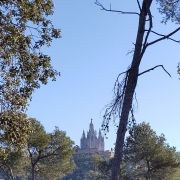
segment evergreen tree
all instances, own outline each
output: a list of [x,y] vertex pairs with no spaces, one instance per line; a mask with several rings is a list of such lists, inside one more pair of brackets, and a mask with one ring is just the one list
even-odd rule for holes
[[134,128],[134,131],[132,137],[131,135],[126,138],[123,154],[124,154],[124,161],[127,163],[125,167],[126,176],[124,177],[128,178],[137,177],[135,178],[150,180],[155,180],[159,179],[161,180],[165,179],[169,179],[173,180],[180,179],[180,153],[176,151],[175,147],[170,147],[166,142],[165,136],[162,134],[159,136],[156,135],[155,131],[152,130],[149,124],[143,123],[141,123]]
[[40,123],[40,122],[35,119],[31,118],[32,119],[29,119],[34,130],[30,133],[27,146],[29,161],[30,161],[30,165],[27,169],[27,170],[31,175],[31,179],[34,180],[35,178],[43,180],[52,179],[50,180],[62,179],[66,174],[71,172],[74,169],[75,165],[73,161],[72,156],[75,151],[75,149],[73,146],[74,142],[68,137],[67,137],[65,132],[61,131],[60,131],[57,126],[53,132],[54,133],[46,133],[43,126]]
[[30,173],[26,172],[26,168],[25,167],[29,165],[28,159],[21,153],[19,152],[11,152],[11,154],[10,152],[6,158],[2,157],[0,159],[0,168],[8,178],[8,179],[15,180],[15,176],[16,177],[19,176],[17,177],[27,178],[29,174]]
[[103,158],[99,156],[95,156],[93,159],[93,163],[95,167],[95,169],[96,170],[92,171],[91,172],[95,179],[106,179],[106,180],[110,179],[111,174],[111,170],[113,158]]
[[95,153],[75,153],[73,156],[74,161],[76,165],[76,168],[74,169],[72,174],[68,174],[65,178],[62,179],[65,180],[71,180],[69,179],[76,180],[93,180],[94,178],[94,177],[91,172],[92,171],[94,171],[95,166],[94,168],[93,157],[98,155]]

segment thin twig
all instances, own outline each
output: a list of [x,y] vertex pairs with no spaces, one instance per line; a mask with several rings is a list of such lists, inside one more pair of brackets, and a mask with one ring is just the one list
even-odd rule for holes
[[136,92],[134,92],[134,96],[137,106],[137,110],[138,108],[138,104]]
[[140,13],[142,11],[139,0],[137,0],[138,6],[140,10]]
[[127,73],[132,70],[131,64],[130,64],[127,69],[127,70],[121,73],[117,76],[116,82],[118,82],[119,77],[123,74]]
[[178,0],[174,2],[171,2],[174,4],[179,2],[179,0]]
[[118,10],[112,10],[110,5],[110,9],[106,9],[102,4],[97,1],[99,0],[96,0],[95,4],[101,7],[102,9],[101,10],[109,11],[110,12],[115,12],[123,14],[132,14],[141,15],[139,13],[135,12],[126,12]]
[[152,70],[153,70],[158,67],[162,67],[165,72],[171,77],[170,73],[165,69],[163,65],[158,65],[154,67],[142,72],[143,73],[138,74],[138,76],[139,76],[148,72]]

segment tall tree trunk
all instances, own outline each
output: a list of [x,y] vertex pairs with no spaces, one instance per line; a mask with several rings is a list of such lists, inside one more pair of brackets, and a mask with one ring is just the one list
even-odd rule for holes
[[11,180],[14,180],[15,179],[13,173],[12,168],[10,168],[11,176]]
[[35,166],[36,165],[32,164],[32,171],[31,169],[32,180],[35,180]]
[[142,57],[143,54],[141,52],[143,44],[143,40],[145,31],[145,27],[147,12],[150,7],[152,0],[144,0],[142,6],[141,12],[139,18],[139,22],[137,35],[134,53],[132,62],[130,70],[127,72],[128,74],[127,86],[125,92],[125,93],[122,110],[118,129],[115,147],[115,153],[112,167],[111,180],[118,180],[119,178],[120,170],[120,166],[122,159],[122,153],[124,141],[127,125],[130,109],[131,111],[133,97],[137,82],[138,78],[139,68]]
[[150,168],[150,164],[148,159],[147,162],[147,170],[148,168],[147,174],[148,180],[151,180]]

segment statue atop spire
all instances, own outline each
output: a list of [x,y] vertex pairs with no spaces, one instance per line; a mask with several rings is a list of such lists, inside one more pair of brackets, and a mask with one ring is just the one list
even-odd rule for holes
[[89,126],[89,133],[90,131],[93,135],[94,131],[94,126],[92,122],[92,118],[91,121],[91,122]]

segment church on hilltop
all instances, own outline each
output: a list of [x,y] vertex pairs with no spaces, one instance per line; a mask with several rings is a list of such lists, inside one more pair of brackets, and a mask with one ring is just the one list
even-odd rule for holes
[[80,140],[80,147],[78,147],[77,152],[78,153],[95,153],[103,157],[114,157],[114,153],[111,148],[111,150],[106,150],[105,152],[104,138],[101,133],[100,128],[97,136],[97,130],[94,130],[94,126],[91,118],[91,121],[89,127],[89,131],[87,131],[87,137],[86,135],[83,129],[82,136]]
[[99,131],[98,136],[97,138],[97,133],[94,129],[94,126],[92,122],[92,118],[91,121],[91,122],[89,126],[89,131],[87,133],[87,138],[84,131],[83,129],[83,131],[82,138],[81,136],[80,143],[80,148],[81,150],[94,151],[103,151],[104,153],[104,138],[101,134],[100,128]]
[[106,150],[105,152],[105,147],[104,138],[101,133],[100,128],[97,136],[97,130],[94,130],[94,126],[91,118],[91,121],[89,127],[89,131],[87,131],[87,137],[86,135],[83,129],[82,136],[80,140],[80,146],[77,150],[77,153],[91,153],[99,155],[103,157],[114,157],[114,152],[113,154],[112,150]]

